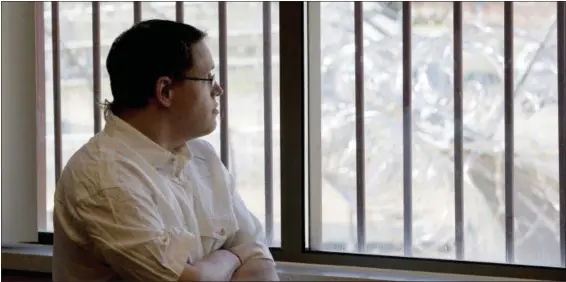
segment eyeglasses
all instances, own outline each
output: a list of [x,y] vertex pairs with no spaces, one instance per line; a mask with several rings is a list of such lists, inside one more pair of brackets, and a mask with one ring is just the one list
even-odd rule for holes
[[209,82],[210,85],[213,85],[215,81],[215,75],[210,76],[212,77],[207,78],[203,78],[187,76],[183,76],[182,79],[186,80],[197,81],[205,81]]

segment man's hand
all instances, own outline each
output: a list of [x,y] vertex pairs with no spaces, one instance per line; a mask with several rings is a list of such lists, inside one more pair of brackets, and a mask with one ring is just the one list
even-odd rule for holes
[[275,267],[275,263],[271,260],[267,259],[251,259],[243,264],[240,268],[237,269],[232,278],[231,281],[280,281]]
[[230,251],[220,249],[215,251],[208,256],[197,262],[193,266],[200,271],[200,281],[229,281],[233,275],[236,270],[240,267],[240,259]]

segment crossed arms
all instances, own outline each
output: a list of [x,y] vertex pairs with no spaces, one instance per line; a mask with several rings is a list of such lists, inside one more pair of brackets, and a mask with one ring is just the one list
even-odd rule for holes
[[229,251],[221,249],[213,252],[212,254],[200,261],[192,265],[187,264],[177,281],[280,281],[275,270],[275,265],[273,261],[268,259],[252,259],[241,265],[239,258]]
[[[239,218],[240,223],[240,229],[235,235],[228,239],[222,249],[215,251],[210,255],[202,260],[197,262],[193,265],[186,265],[178,281],[201,281],[201,280],[212,281],[279,281],[274,262],[269,254],[269,249],[257,239],[262,236],[261,225],[257,220],[246,208],[238,194],[235,194],[235,212],[238,218],[246,216],[249,220],[243,218]],[[196,278],[200,276],[200,280]]]
[[143,281],[228,281],[244,280],[249,281],[279,281],[274,263],[268,249],[262,242],[263,232],[258,220],[246,209],[236,192],[234,196],[234,206],[240,229],[227,240],[222,248],[197,261],[191,259],[190,254],[201,248],[197,236],[181,228],[168,228],[164,226],[161,219],[155,212],[157,208],[150,196],[143,193],[126,192],[121,188],[110,188],[102,190],[97,194],[82,201],[76,206],[75,211],[92,242],[93,246],[121,277],[126,280]]

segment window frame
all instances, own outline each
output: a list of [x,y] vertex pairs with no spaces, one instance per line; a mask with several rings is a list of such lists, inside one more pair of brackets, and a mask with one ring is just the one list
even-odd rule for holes
[[[310,250],[307,246],[317,247],[309,243],[306,236],[317,237],[306,229],[307,223],[306,218],[316,216],[316,211],[312,206],[307,209],[308,193],[312,196],[314,192],[308,189],[312,185],[308,169],[321,163],[313,159],[309,152],[308,136],[316,132],[316,126],[308,118],[309,103],[320,99],[320,91],[313,91],[312,82],[317,80],[316,74],[307,66],[316,66],[317,60],[308,57],[308,33],[316,32],[316,26],[308,20],[309,6],[314,3],[298,2],[279,2],[279,11],[280,41],[286,48],[280,48],[280,65],[280,94],[280,103],[281,197],[281,247],[271,247],[271,251],[276,260],[287,262],[359,267],[452,274],[460,274],[499,277],[550,280],[559,280],[564,279],[565,267],[551,267],[516,265],[497,263],[462,261],[407,257],[400,257],[319,251]],[[45,172],[45,107],[37,105],[43,119],[38,121],[38,134],[43,137],[38,143],[38,151],[44,158],[38,158],[38,171],[41,182],[39,186],[38,197],[46,197]],[[38,241],[33,243],[53,245],[53,232],[39,232]],[[37,94],[37,101],[45,102],[45,86]],[[38,214],[45,216],[45,203],[40,204]],[[44,53],[37,53],[38,61],[44,62]],[[43,18],[36,18],[36,25],[43,25]],[[35,17],[42,17],[44,13],[38,13]],[[306,219],[298,221],[298,218]]]

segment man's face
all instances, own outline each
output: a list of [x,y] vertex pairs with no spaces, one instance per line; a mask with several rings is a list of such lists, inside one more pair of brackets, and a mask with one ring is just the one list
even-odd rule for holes
[[[202,80],[184,80],[172,87],[171,106],[172,119],[173,127],[179,134],[188,139],[197,138],[212,133],[217,125],[216,119],[219,114],[219,106],[216,98],[223,94],[223,90],[215,80],[210,81]],[[210,79],[214,79],[214,61],[211,53],[206,43],[202,40],[192,46],[193,66],[190,71],[186,72],[184,76],[195,78]]]

